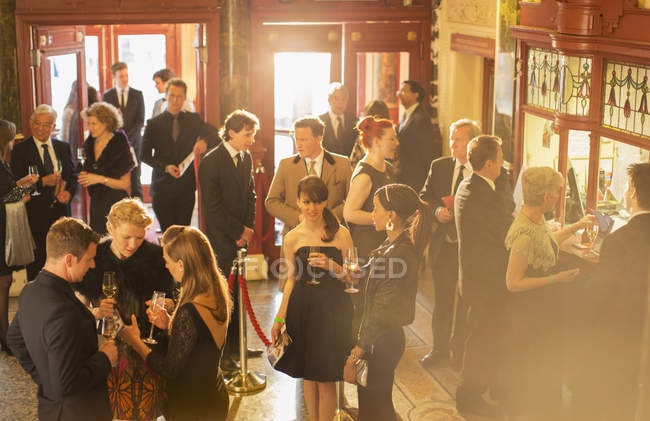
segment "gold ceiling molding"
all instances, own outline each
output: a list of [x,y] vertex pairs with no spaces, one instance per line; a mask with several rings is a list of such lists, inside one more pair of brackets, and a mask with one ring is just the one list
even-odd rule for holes
[[448,21],[452,22],[475,25],[494,27],[496,26],[496,0],[455,0],[445,3],[449,6],[448,17]]

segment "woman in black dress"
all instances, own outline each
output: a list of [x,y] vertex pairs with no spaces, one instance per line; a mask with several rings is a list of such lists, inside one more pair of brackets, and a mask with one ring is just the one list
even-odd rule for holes
[[88,189],[90,197],[90,227],[100,234],[106,234],[106,217],[112,205],[122,199],[129,196],[131,188],[130,172],[135,166],[135,159],[126,136],[123,131],[117,131],[123,125],[121,117],[115,107],[105,102],[97,102],[84,110],[81,116],[87,120],[90,134],[83,145],[85,156],[85,163],[83,169],[79,174],[79,182]]
[[3,351],[10,353],[9,349],[6,345],[6,336],[8,325],[8,308],[9,292],[12,281],[12,272],[15,268],[6,266],[5,251],[6,219],[5,204],[29,199],[30,186],[37,182],[39,175],[28,175],[17,181],[15,181],[9,165],[5,161],[5,157],[8,151],[11,150],[16,132],[16,128],[13,123],[5,120],[0,120],[0,345]]
[[395,421],[396,415],[392,400],[392,392],[395,369],[405,349],[405,339],[403,327],[414,321],[419,265],[432,230],[433,212],[427,203],[423,202],[411,187],[401,184],[389,184],[377,190],[373,198],[374,206],[372,215],[376,231],[386,231],[387,239],[372,255],[367,272],[368,276],[363,292],[364,300],[361,322],[358,332],[356,346],[351,350],[344,369],[345,381],[355,383],[355,362],[361,358],[366,359],[368,366],[367,386],[357,386],[359,405],[359,421]]
[[206,236],[195,228],[175,225],[167,229],[161,240],[166,265],[175,280],[181,284],[179,302],[172,316],[165,311],[152,311],[151,307],[146,311],[152,323],[159,328],[167,330],[167,346],[157,347],[152,351],[140,338],[141,334],[134,315],[132,325],[123,329],[120,335],[146,361],[147,365],[162,376],[166,381],[167,400],[163,412],[167,421],[223,421],[227,418],[229,399],[219,365],[232,306],[226,280],[218,270],[214,253]]
[[[95,260],[95,267],[89,270],[81,283],[72,286],[81,295],[82,301],[93,304],[92,314],[98,319],[112,316],[115,305],[119,314],[125,322],[130,323],[131,315],[135,315],[140,329],[148,334],[151,326],[146,313],[146,301],[152,297],[153,291],[165,291],[167,308],[173,310],[174,281],[165,266],[161,247],[145,240],[146,229],[154,222],[138,199],[123,199],[112,206],[108,217],[107,228],[109,235],[98,245]],[[163,385],[159,377],[148,368],[141,357],[125,344],[118,341],[119,358],[117,366],[113,368],[108,378],[108,390],[114,419],[125,420],[150,420],[159,417],[162,405]],[[114,272],[118,285],[118,291],[114,299],[102,299],[102,282],[104,272]],[[156,332],[156,337],[162,334],[161,330]]]
[[361,141],[366,153],[362,160],[358,163],[351,177],[349,194],[345,202],[343,214],[350,227],[350,232],[362,263],[366,262],[371,251],[378,247],[385,240],[385,235],[375,230],[372,220],[373,199],[375,191],[379,188],[395,181],[393,166],[386,160],[394,158],[399,144],[393,124],[390,120],[367,117],[356,126],[360,132]]
[[333,213],[326,207],[328,191],[324,182],[318,176],[308,176],[301,180],[298,186],[298,204],[302,217],[302,222],[284,236],[283,247],[288,273],[281,306],[276,315],[272,330],[272,338],[275,343],[286,320],[286,330],[294,342],[286,348],[285,354],[274,367],[294,378],[304,378],[304,396],[310,420],[330,421],[334,416],[336,408],[336,393],[335,382],[342,380],[342,370],[346,354],[352,343],[352,307],[349,295],[344,292],[347,277],[342,266],[342,256],[353,246],[349,231],[340,225]]
[[562,334],[565,321],[562,310],[562,284],[574,281],[580,269],[561,270],[558,266],[559,245],[580,229],[595,225],[595,217],[591,215],[552,233],[543,215],[554,209],[562,193],[565,178],[551,167],[531,167],[522,174],[523,205],[508,231],[505,242],[510,253],[506,278],[506,284],[510,294],[506,313],[507,341],[505,360],[507,391],[503,405],[511,416],[522,416],[534,414],[543,415],[545,419],[557,419],[561,405],[563,373],[562,368],[564,345]]

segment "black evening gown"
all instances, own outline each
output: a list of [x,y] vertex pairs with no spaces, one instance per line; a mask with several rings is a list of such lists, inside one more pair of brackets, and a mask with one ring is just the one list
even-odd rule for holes
[[[506,321],[507,325],[504,369],[506,389],[506,395],[504,405],[512,415],[521,415],[531,412],[551,411],[561,407],[561,388],[563,381],[563,365],[565,337],[563,324],[565,304],[563,300],[565,284],[553,284],[531,290],[509,294]],[[558,272],[567,268],[552,267],[548,270],[534,269],[529,264],[525,277],[544,277]]]
[[218,348],[208,328],[193,303],[185,303],[177,311],[172,323],[170,336],[166,346],[156,348],[147,356],[146,363],[166,380],[167,401],[163,412],[167,421],[225,421],[227,416],[229,401],[223,378],[219,370],[222,350]]
[[[349,223],[350,231],[354,244],[357,248],[358,256],[364,265],[369,259],[370,252],[379,247],[387,237],[384,231],[377,231],[373,225],[360,225]],[[371,190],[362,207],[361,210],[368,212],[372,212],[373,208],[373,201],[376,190],[383,186],[395,182],[393,166],[386,162],[386,172],[381,172],[365,162],[359,162],[352,175],[351,179],[360,174],[367,174],[371,179],[372,185]]]
[[[310,247],[300,247],[295,256],[297,271],[296,281],[289,300],[286,318],[287,332],[293,341],[274,368],[292,377],[321,382],[332,382],[341,380],[346,357],[354,345],[352,333],[352,305],[349,295],[343,291],[346,285],[322,269],[309,266],[307,262]],[[334,247],[321,247],[320,251],[339,264],[342,260],[341,251]],[[320,282],[319,286],[311,286],[304,283],[312,279],[313,273]]]
[[[121,130],[116,132],[102,152],[97,161],[95,161],[94,145],[96,140],[92,137],[88,137],[83,145],[86,158],[83,170],[117,180],[136,166],[126,135]],[[128,197],[128,193],[123,190],[113,189],[102,184],[96,184],[88,187],[88,192],[90,196],[90,227],[101,235],[106,234],[106,224],[107,216],[112,205],[122,199]]]

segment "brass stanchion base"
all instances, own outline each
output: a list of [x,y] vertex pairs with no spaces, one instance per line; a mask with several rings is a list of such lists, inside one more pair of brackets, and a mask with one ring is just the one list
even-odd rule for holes
[[234,373],[233,377],[225,381],[227,390],[231,395],[238,396],[252,395],[260,392],[266,388],[266,375],[254,372],[249,370],[246,376],[242,376],[241,372]]
[[356,421],[358,418],[358,409],[354,408],[345,408],[341,409],[338,409],[333,419],[333,421]]

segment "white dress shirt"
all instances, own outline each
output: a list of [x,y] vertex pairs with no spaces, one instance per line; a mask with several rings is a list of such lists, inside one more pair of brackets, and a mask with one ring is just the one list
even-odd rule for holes
[[459,175],[461,166],[464,166],[463,173],[463,180],[471,178],[472,170],[469,161],[462,165],[457,159],[454,160],[455,164],[451,187],[451,195],[455,195],[455,192],[453,190],[456,185]]
[[236,168],[237,166],[237,155],[241,156],[241,161],[243,162],[244,157],[242,152],[239,151],[232,146],[229,141],[225,142],[224,141],[224,146],[229,153],[232,159],[235,166]]
[[[125,87],[127,88],[122,89],[118,87],[116,87],[116,89],[118,97],[118,104],[120,104],[122,108],[126,108],[128,102],[129,86]],[[124,102],[123,104],[121,103],[122,99],[122,90],[124,93]]]
[[399,128],[401,129],[408,121],[413,112],[417,107],[420,104],[417,102],[414,104],[406,109],[400,122]]
[[33,137],[33,139],[40,157],[42,163],[44,164],[44,152],[42,147],[43,143],[48,145],[48,151],[51,161],[53,165],[53,171],[56,173],[61,171],[58,164],[58,160],[55,153],[52,142],[50,137],[44,142],[42,142]]
[[332,123],[332,128],[335,135],[335,138],[338,131],[338,127],[339,123],[338,122],[338,118],[340,118],[344,128],[345,126],[345,119],[343,115],[338,115],[334,114],[331,110],[328,112]]
[[315,158],[305,158],[305,162],[307,167],[307,171],[309,174],[309,170],[311,162],[314,161],[314,170],[315,170],[318,177],[322,177],[322,170],[324,155],[324,150],[322,150],[320,154]]

